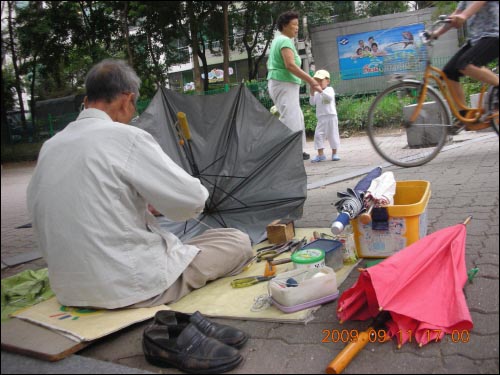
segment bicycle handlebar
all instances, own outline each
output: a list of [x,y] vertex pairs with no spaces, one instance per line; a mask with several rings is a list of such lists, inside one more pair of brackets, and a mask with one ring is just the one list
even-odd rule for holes
[[432,41],[437,39],[437,37],[432,38],[432,35],[437,26],[443,24],[452,22],[448,15],[441,15],[437,18],[439,19],[431,25],[430,30],[425,30],[419,33],[419,36],[421,40],[424,45],[431,45]]

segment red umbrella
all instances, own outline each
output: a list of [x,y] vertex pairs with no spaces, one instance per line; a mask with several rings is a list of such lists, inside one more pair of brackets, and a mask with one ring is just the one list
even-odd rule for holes
[[467,278],[465,259],[465,247],[466,231],[465,224],[460,224],[437,231],[423,238],[374,266],[363,270],[355,285],[343,293],[339,300],[338,318],[342,321],[349,320],[363,320],[377,316],[382,309],[390,313],[391,319],[387,324],[389,335],[397,338],[399,346],[408,341],[415,341],[421,345],[440,339],[447,333],[470,331],[473,326],[463,291]]

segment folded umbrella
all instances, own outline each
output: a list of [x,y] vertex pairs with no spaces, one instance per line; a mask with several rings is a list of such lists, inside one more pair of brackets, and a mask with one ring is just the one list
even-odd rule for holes
[[338,192],[337,195],[341,199],[335,203],[335,205],[339,214],[332,224],[331,229],[333,234],[337,234],[341,233],[344,228],[349,222],[350,219],[354,219],[356,217],[361,213],[364,208],[363,203],[363,194],[356,191],[348,187],[347,192]]
[[337,235],[341,233],[350,220],[356,217],[364,211],[364,194],[370,185],[373,179],[381,175],[381,167],[377,167],[373,169],[355,185],[354,189],[348,188],[346,192],[338,192],[337,195],[340,200],[335,203],[336,208],[339,213],[336,218],[332,223],[331,228],[333,234]]
[[[394,197],[396,189],[396,183],[393,172],[385,172],[378,177],[373,179],[370,184],[364,195],[363,202],[366,209],[360,216],[361,223],[366,224],[370,223],[372,220],[372,210],[375,208],[394,204]],[[387,220],[388,216],[386,212],[381,215],[387,217],[380,220]],[[372,228],[375,229],[388,229],[387,228],[380,228]]]

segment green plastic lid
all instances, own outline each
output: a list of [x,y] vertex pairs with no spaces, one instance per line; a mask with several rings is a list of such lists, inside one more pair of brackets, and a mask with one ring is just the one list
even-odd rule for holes
[[323,260],[325,256],[324,250],[312,248],[304,249],[296,252],[291,256],[292,262],[300,264],[308,264],[315,263],[319,262]]

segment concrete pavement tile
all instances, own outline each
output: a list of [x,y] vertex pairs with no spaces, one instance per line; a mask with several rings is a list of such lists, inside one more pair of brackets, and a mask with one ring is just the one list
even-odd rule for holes
[[2,257],[2,262],[6,264],[8,266],[13,266],[31,261],[42,257],[42,254],[37,250],[35,251],[30,251],[13,257],[3,258]]
[[488,335],[478,335],[471,331],[468,336],[466,331],[457,331],[451,336],[447,336],[445,342],[440,343],[440,348],[444,356],[457,355],[463,355],[466,351],[465,357],[476,360],[488,360],[498,358],[498,345],[494,342],[497,340],[497,336],[493,333]]
[[492,313],[482,313],[477,311],[473,311],[472,314],[474,327],[473,332],[478,335],[488,335],[495,334],[499,332],[499,316],[498,312]]
[[104,374],[147,374],[152,372],[140,371],[116,364],[83,357],[76,355],[71,356],[58,362],[48,362],[2,351],[1,372],[3,374],[56,374],[83,374],[87,373]]
[[499,309],[499,295],[496,288],[498,287],[498,279],[491,279],[483,277],[480,271],[479,271],[478,275],[474,278],[473,283],[467,283],[465,287],[468,298],[468,302],[469,306],[473,306],[474,310],[485,313],[498,313]]

